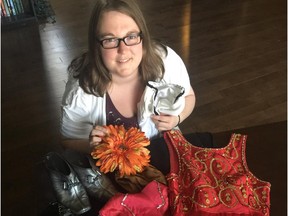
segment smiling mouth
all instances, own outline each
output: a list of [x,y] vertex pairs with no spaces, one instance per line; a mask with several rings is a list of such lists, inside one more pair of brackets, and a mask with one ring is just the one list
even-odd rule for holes
[[117,61],[120,63],[125,63],[129,61],[131,59],[129,58],[127,59],[121,59]]

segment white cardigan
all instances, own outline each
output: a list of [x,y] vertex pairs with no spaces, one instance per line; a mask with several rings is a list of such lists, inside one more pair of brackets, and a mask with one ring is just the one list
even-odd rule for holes
[[[106,125],[106,95],[103,97],[97,97],[93,95],[85,93],[79,85],[78,80],[70,76],[69,76],[63,97],[61,109],[62,113],[60,121],[60,131],[63,136],[74,139],[87,139],[92,129],[93,125]],[[191,85],[187,70],[181,58],[171,48],[167,47],[168,52],[166,57],[163,59],[165,70],[164,78],[158,82],[160,83],[165,84],[175,84],[181,86],[185,89],[184,93],[181,98],[183,98],[189,93]],[[152,112],[142,107],[148,107],[143,100],[152,102],[144,95],[138,105],[138,119],[141,130],[144,131],[148,138],[156,137],[158,132],[153,123],[148,119],[147,114]],[[181,112],[180,108],[174,112],[171,112],[177,115]],[[151,95],[151,90],[149,94]]]

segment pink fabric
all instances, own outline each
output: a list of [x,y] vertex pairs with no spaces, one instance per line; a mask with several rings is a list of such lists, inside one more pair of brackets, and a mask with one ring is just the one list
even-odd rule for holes
[[239,134],[233,134],[229,143],[226,147],[217,149],[213,148],[203,148],[194,146],[187,141],[178,130],[165,132],[164,137],[168,146],[170,155],[171,171],[167,177],[169,192],[169,202],[172,215],[179,216],[185,215],[210,216],[246,216],[250,215],[257,216],[269,216],[270,200],[270,183],[257,179],[249,170],[246,161],[245,149],[247,137]]
[[168,190],[166,186],[156,181],[153,181],[148,184],[145,187],[140,193],[132,194],[122,194],[120,193],[111,198],[99,212],[100,216],[128,216],[132,215],[151,216],[166,216],[171,215],[167,212],[169,211],[168,205],[169,207],[168,200]]

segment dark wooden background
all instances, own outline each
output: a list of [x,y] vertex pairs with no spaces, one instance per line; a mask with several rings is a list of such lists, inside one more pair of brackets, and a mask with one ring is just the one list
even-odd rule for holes
[[[280,0],[156,0],[139,0],[146,17],[153,36],[160,39],[174,49],[183,59],[186,64],[197,99],[195,110],[189,118],[180,125],[184,133],[209,131],[215,135],[215,140],[222,145],[228,144],[228,135],[235,131],[248,134],[247,159],[257,177],[272,182],[271,216],[286,216],[287,208],[287,162],[286,158],[287,148],[287,133],[286,126],[287,112],[286,29],[286,0]],[[49,0],[56,14],[56,24],[36,24],[2,31],[1,36],[1,187],[2,216],[36,216],[47,207],[47,201],[54,199],[47,191],[52,191],[46,175],[42,173],[42,160],[45,153],[59,149],[58,137],[60,105],[66,79],[66,69],[70,61],[78,54],[86,49],[88,20],[94,0]]]

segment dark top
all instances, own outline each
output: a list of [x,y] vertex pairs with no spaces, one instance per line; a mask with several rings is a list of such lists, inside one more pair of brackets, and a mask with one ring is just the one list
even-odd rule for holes
[[130,118],[127,118],[121,115],[114,105],[109,95],[110,94],[107,94],[106,101],[106,113],[107,125],[124,125],[125,129],[128,129],[132,127],[136,127],[139,128],[137,117],[137,115],[134,116]]
[[[154,166],[159,170],[165,175],[170,172],[170,166],[169,153],[167,145],[163,137],[151,140],[150,145],[146,147],[150,150],[151,157],[150,160],[150,164]],[[130,118],[127,118],[121,115],[114,105],[108,93],[107,95],[106,100],[107,125],[124,125],[125,129],[129,129],[131,127],[135,127],[139,128],[137,117],[136,115]],[[191,143],[196,146],[203,147],[213,147],[212,140],[212,135],[209,133],[193,133],[184,135],[187,140]]]

